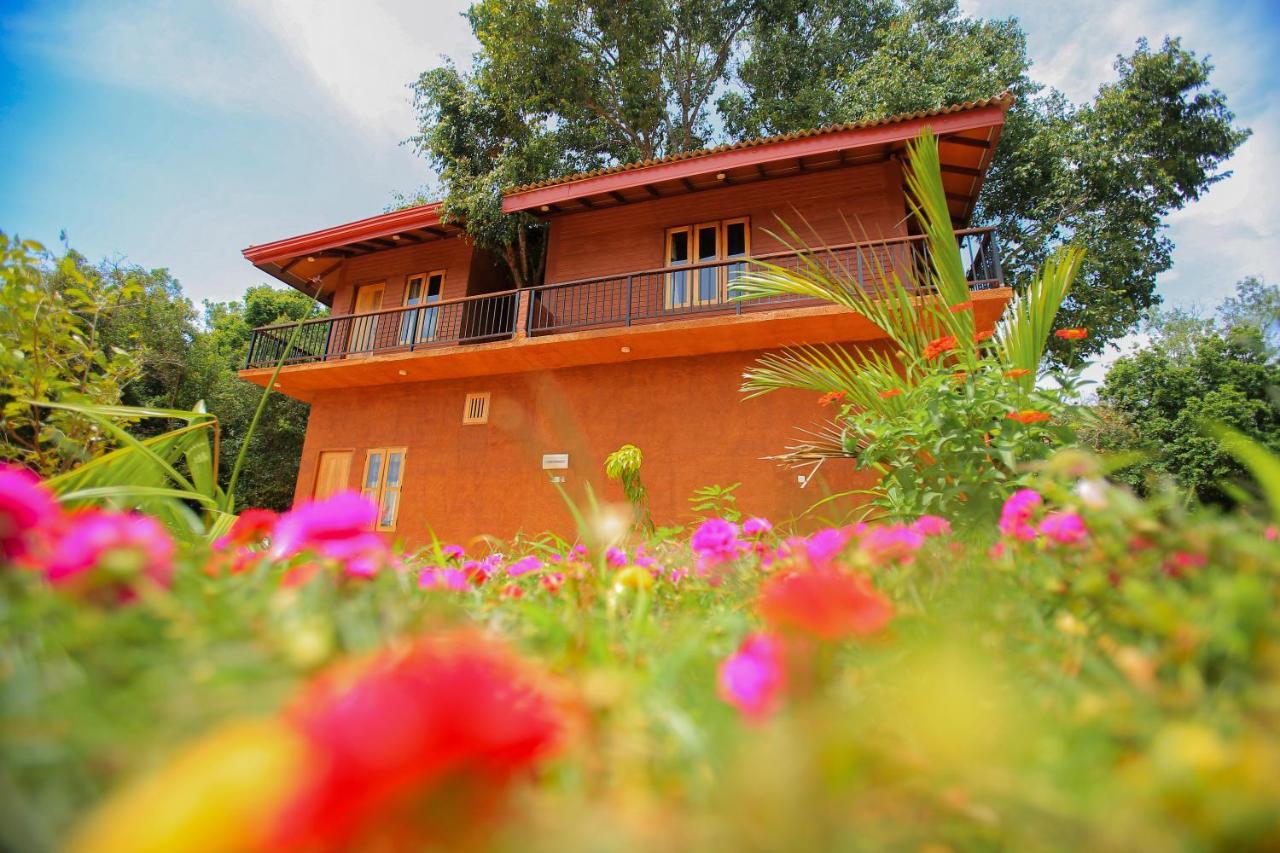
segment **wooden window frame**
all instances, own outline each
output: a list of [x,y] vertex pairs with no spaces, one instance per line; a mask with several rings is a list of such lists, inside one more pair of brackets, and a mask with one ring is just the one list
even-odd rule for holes
[[[735,257],[749,258],[751,253],[751,216],[740,216],[670,227],[665,230],[663,266],[671,270],[664,277],[664,307],[668,311],[683,308],[694,308],[705,305],[727,304],[729,300],[729,269],[728,265],[716,268],[718,293],[715,297],[705,299],[701,297],[700,276],[703,270],[687,269],[670,265],[672,236],[677,233],[688,234],[688,266],[709,262],[698,259],[697,239],[701,230],[710,227],[715,227],[717,245],[715,263],[734,260],[726,255],[728,244],[728,227],[739,223],[744,226],[744,255]],[[685,299],[677,301],[673,298],[677,277],[682,272],[684,276],[685,288]]]
[[[438,301],[443,301],[447,279],[447,269],[443,268],[406,275],[402,300],[402,307],[418,307],[418,311],[406,311],[402,316],[401,322],[400,341],[404,345],[434,342],[438,334],[439,312],[429,312],[430,304],[426,300],[431,279],[438,275],[440,279],[440,293]],[[416,281],[421,281],[421,300],[417,306],[410,306],[409,302],[411,286]],[[426,335],[422,334],[424,325],[431,325],[431,332]],[[426,322],[430,316],[431,323]]]
[[[374,529],[381,532],[390,532],[396,529],[401,508],[402,489],[407,468],[407,447],[398,447],[367,448],[360,483],[360,494],[371,499],[376,508],[374,523]],[[401,454],[399,482],[393,486],[388,486],[387,481],[390,454]],[[395,506],[390,525],[382,525],[383,508],[385,496],[389,491],[395,493]],[[376,486],[369,486],[369,469],[371,460],[376,454],[381,457]]]
[[[674,270],[664,276],[664,308],[668,310],[690,307],[692,294],[690,270],[684,270],[672,265],[671,257],[672,239],[675,234],[683,232],[687,238],[687,250],[688,260],[684,263],[691,266],[694,252],[693,245],[693,226],[686,225],[667,228],[665,233],[663,263],[664,267]],[[677,302],[674,298],[677,278],[681,274],[684,278],[684,299]]]

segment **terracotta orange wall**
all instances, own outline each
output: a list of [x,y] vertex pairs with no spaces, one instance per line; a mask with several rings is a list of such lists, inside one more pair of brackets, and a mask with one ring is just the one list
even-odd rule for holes
[[[690,520],[688,499],[696,487],[741,481],[739,507],[780,521],[797,513],[832,491],[868,485],[867,477],[854,475],[849,463],[830,464],[803,490],[797,482],[797,473],[762,458],[782,452],[801,427],[811,426],[825,417],[813,393],[779,392],[746,402],[738,389],[743,369],[754,360],[754,353],[732,353],[413,384],[329,391],[312,404],[297,490],[299,499],[312,494],[318,454],[321,450],[352,449],[351,488],[357,487],[368,448],[405,446],[409,450],[396,537],[412,544],[427,540],[429,527],[448,540],[485,533],[507,537],[517,532],[536,533],[549,529],[572,536],[570,516],[541,466],[543,453],[569,453],[566,487],[577,495],[586,481],[609,501],[622,501],[620,488],[603,480],[604,457],[625,443],[637,444],[644,454],[642,478],[648,489],[654,518],[661,525]],[[488,425],[461,425],[465,394],[486,391],[493,395]]]
[[551,220],[546,283],[554,283],[663,267],[666,228],[745,216],[751,217],[751,250],[754,255],[784,250],[788,247],[764,232],[784,233],[779,216],[813,247],[860,241],[866,236],[872,239],[905,235],[905,206],[900,166],[895,160],[877,164],[836,169],[733,186],[650,201],[559,216]]
[[446,270],[442,299],[450,299],[468,295],[468,282],[473,263],[473,247],[461,238],[446,238],[440,240],[377,252],[349,259],[333,274],[338,277],[332,311],[335,315],[350,313],[356,288],[361,285],[385,282],[383,308],[391,308],[403,305],[406,282],[410,275],[442,269]]

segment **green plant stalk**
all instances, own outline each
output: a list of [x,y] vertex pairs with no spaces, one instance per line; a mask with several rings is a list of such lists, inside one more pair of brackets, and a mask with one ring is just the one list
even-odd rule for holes
[[265,387],[245,435],[232,470],[224,497],[223,512],[234,514],[235,498],[235,488],[246,457],[251,440],[264,411],[268,400],[274,388],[285,361],[295,344],[303,324],[312,317],[318,298],[314,296],[307,316],[296,323],[268,382]]

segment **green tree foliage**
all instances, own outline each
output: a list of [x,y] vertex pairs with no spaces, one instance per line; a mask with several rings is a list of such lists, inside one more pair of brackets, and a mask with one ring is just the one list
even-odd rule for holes
[[79,257],[70,252],[57,259],[37,243],[0,233],[0,378],[0,458],[20,463],[48,477],[101,456],[113,447],[113,438],[90,419],[72,411],[33,405],[29,402],[111,405],[121,402],[121,388],[138,376],[142,366],[132,353],[113,345],[105,331],[121,304],[137,296],[141,286],[125,276],[110,282],[82,264]]
[[1116,62],[1116,77],[1080,106],[1031,79],[1025,36],[1016,19],[976,19],[961,13],[957,0],[807,0],[632,3],[577,0],[480,0],[467,12],[480,46],[471,76],[447,67],[425,73],[415,87],[422,132],[412,140],[440,172],[448,213],[466,223],[479,242],[506,254],[519,284],[539,282],[542,269],[537,230],[526,217],[501,218],[499,189],[606,164],[679,152],[706,144],[937,107],[1011,91],[1016,96],[974,222],[999,226],[1009,280],[1025,289],[1042,263],[1069,240],[1088,255],[1072,297],[1063,308],[1063,323],[1090,328],[1090,338],[1073,352],[1085,357],[1128,331],[1157,300],[1154,280],[1173,263],[1163,221],[1227,174],[1220,167],[1249,134],[1236,125],[1225,96],[1210,85],[1212,67],[1173,37],[1154,49],[1145,41]]
[[1266,335],[1280,323],[1280,288],[1247,278],[1238,285],[1236,296],[1224,302],[1215,319],[1201,319],[1187,312],[1156,312],[1147,323],[1153,343],[1142,351],[1120,358],[1111,368],[1099,393],[1104,425],[1088,437],[1099,450],[1141,452],[1143,460],[1120,473],[1123,478],[1139,489],[1147,489],[1152,477],[1170,477],[1202,502],[1231,504],[1231,484],[1244,476],[1244,470],[1205,429],[1209,422],[1228,426],[1273,450],[1280,450],[1280,413],[1274,401],[1280,386],[1280,363]]

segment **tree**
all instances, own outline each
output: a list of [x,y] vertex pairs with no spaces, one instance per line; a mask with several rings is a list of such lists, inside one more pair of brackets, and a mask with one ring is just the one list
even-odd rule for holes
[[105,453],[115,442],[90,421],[74,413],[27,402],[113,405],[121,403],[121,388],[140,374],[140,363],[131,353],[103,341],[103,329],[120,303],[133,297],[140,287],[128,278],[115,282],[104,281],[93,269],[85,269],[72,251],[56,259],[39,244],[0,233],[0,415],[0,458],[27,466],[43,476],[52,476]]
[[479,0],[466,13],[481,47],[467,75],[450,64],[425,72],[413,86],[421,131],[409,141],[433,164],[445,189],[444,212],[447,219],[463,223],[476,244],[503,258],[517,287],[540,284],[545,263],[543,226],[527,214],[502,215],[501,194],[506,188],[623,161],[645,159],[700,147],[714,138],[713,95],[725,76],[736,43],[760,4],[754,0]]
[[413,141],[440,173],[447,211],[483,245],[505,256],[518,284],[539,282],[542,261],[538,226],[527,216],[502,217],[500,190],[607,164],[671,154],[706,144],[932,108],[1012,91],[1016,98],[976,209],[975,224],[995,224],[1002,240],[1007,278],[1023,290],[1038,267],[1067,241],[1085,249],[1087,258],[1063,322],[1090,328],[1089,340],[1069,351],[1083,358],[1130,330],[1157,300],[1155,280],[1173,261],[1163,221],[1225,176],[1220,166],[1248,136],[1210,81],[1212,66],[1171,38],[1154,50],[1144,41],[1116,63],[1117,77],[1081,106],[1030,79],[1025,35],[1015,19],[984,20],[963,15],[956,0],[777,0],[773,2],[586,2],[582,0],[479,0],[467,14],[481,46],[469,77],[448,66],[423,74],[415,88],[422,131]]
[[1139,451],[1144,459],[1120,473],[1123,478],[1142,491],[1153,476],[1168,476],[1203,502],[1231,504],[1228,484],[1244,476],[1244,470],[1204,428],[1207,423],[1227,424],[1272,449],[1280,450],[1280,412],[1272,400],[1280,385],[1280,369],[1263,331],[1277,321],[1275,313],[1252,315],[1241,306],[1276,304],[1277,288],[1264,285],[1258,279],[1246,279],[1237,284],[1237,295],[1223,303],[1215,319],[1199,318],[1187,311],[1154,312],[1146,324],[1153,343],[1143,351],[1120,358],[1111,368],[1099,393],[1104,425],[1090,436],[1091,444],[1103,451]]

